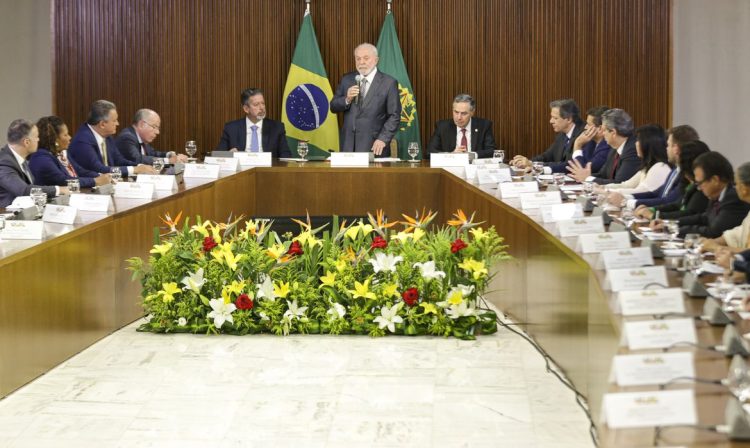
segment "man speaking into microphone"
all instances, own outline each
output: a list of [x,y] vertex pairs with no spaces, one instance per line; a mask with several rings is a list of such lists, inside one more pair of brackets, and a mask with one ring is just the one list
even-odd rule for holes
[[378,157],[385,157],[391,155],[387,149],[397,130],[400,121],[401,107],[397,81],[392,77],[377,70],[378,57],[377,48],[368,42],[355,47],[354,53],[357,70],[344,75],[330,104],[331,112],[344,114],[344,122],[340,132],[340,150],[348,152],[372,152]]

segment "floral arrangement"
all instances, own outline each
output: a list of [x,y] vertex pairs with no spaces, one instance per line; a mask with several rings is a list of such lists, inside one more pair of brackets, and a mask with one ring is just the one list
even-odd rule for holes
[[298,235],[285,234],[281,236],[272,230],[273,220],[234,221],[223,223],[200,220],[191,226],[187,222],[178,230],[180,216],[173,220],[167,215],[168,232],[157,239],[147,263],[138,257],[127,260],[134,279],[141,279],[143,305],[147,319],[139,331],[243,334],[266,333],[285,334],[294,333],[364,334],[377,337],[388,334],[453,336],[466,339],[496,331],[496,313],[481,307],[480,299],[490,280],[489,267],[508,257],[503,240],[492,227],[485,230],[459,210],[445,227],[429,229],[437,213],[423,211],[412,217],[402,215],[405,221],[387,222],[382,211],[348,224],[334,216],[331,225],[313,229],[308,215],[307,222],[294,220],[301,227]]

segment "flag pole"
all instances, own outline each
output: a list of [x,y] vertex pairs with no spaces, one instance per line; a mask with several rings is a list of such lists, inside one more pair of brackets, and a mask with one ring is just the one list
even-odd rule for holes
[[386,0],[387,2],[387,14],[391,14],[391,5],[393,0]]

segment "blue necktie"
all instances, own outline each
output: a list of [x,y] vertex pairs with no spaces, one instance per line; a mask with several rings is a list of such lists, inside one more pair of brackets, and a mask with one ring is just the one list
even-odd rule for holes
[[251,128],[252,132],[251,139],[250,151],[253,152],[258,152],[259,150],[259,143],[257,129],[258,131],[258,126],[256,125],[252,125]]
[[663,198],[667,196],[672,187],[675,178],[676,178],[679,171],[679,168],[674,168],[667,181],[664,189],[661,196]]

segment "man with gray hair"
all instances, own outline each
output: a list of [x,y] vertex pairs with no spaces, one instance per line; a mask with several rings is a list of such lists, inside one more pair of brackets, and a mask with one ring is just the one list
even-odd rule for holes
[[82,169],[77,172],[80,177],[97,177],[99,173],[111,173],[112,167],[119,167],[123,176],[131,176],[135,174],[157,174],[151,166],[135,163],[122,156],[113,137],[119,124],[117,111],[114,103],[104,100],[96,100],[91,106],[87,122],[81,126],[69,145],[68,157]]
[[641,160],[638,156],[635,146],[634,127],[632,118],[623,109],[611,109],[602,114],[602,123],[605,140],[612,149],[603,167],[596,173],[591,173],[591,163],[583,166],[576,160],[572,160],[569,166],[570,176],[581,182],[587,181],[599,184],[620,183],[629,179],[638,172],[641,167]]
[[436,122],[435,129],[428,144],[426,158],[430,153],[441,152],[475,152],[479,158],[488,158],[493,156],[493,152],[497,147],[494,138],[491,121],[474,116],[476,102],[470,95],[461,93],[455,97],[452,104],[453,120],[441,120]]
[[385,150],[397,131],[400,122],[401,106],[397,81],[392,77],[379,71],[376,66],[378,62],[377,48],[368,42],[355,47],[354,53],[357,70],[344,75],[330,104],[330,110],[335,113],[343,113],[344,121],[340,133],[340,150],[348,152],[372,152],[377,156],[390,156]]
[[139,109],[134,116],[132,125],[123,129],[117,137],[116,142],[118,148],[121,154],[127,159],[138,164],[142,164],[153,165],[154,159],[159,158],[164,159],[165,163],[187,162],[187,156],[183,154],[177,154],[173,151],[166,152],[162,151],[158,151],[150,145],[160,133],[161,120],[159,116],[155,111],[148,109]]

